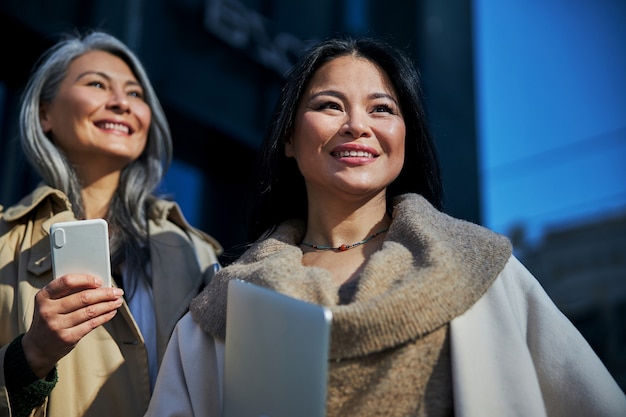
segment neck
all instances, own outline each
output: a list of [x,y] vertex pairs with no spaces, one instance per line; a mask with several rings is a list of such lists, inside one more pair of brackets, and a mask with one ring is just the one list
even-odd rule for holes
[[119,176],[106,176],[90,182],[83,186],[81,193],[81,196],[83,200],[85,215],[87,219],[96,218],[105,218],[107,214],[111,201],[117,189]]
[[384,212],[373,218],[366,216],[357,215],[350,219],[346,219],[338,222],[309,221],[307,225],[307,231],[302,241],[302,245],[318,250],[332,250],[341,252],[367,243],[386,231],[391,223],[391,218]]

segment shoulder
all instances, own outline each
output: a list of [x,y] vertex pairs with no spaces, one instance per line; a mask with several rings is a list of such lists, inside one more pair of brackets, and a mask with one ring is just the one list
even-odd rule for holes
[[549,297],[537,280],[515,256],[511,255],[501,271],[482,297],[463,315],[456,321],[477,331],[486,323],[488,328],[492,331],[499,329],[524,335],[539,322],[548,325],[553,322],[570,324]]
[[511,255],[505,266],[494,283],[495,287],[487,296],[492,298],[497,297],[503,298],[511,307],[516,306],[528,313],[548,308],[561,316],[560,312],[535,276],[524,266],[520,260],[513,255]]
[[55,206],[57,211],[71,210],[71,204],[68,197],[62,191],[43,184],[41,184],[30,193],[24,197],[17,203],[5,209],[0,209],[0,218],[5,222],[16,222],[30,213],[34,211],[46,201],[50,201]]
[[531,347],[539,349],[539,346],[560,345],[566,340],[572,342],[561,347],[565,348],[582,345],[587,345],[580,333],[549,296],[540,283],[532,274],[515,256],[511,255],[504,268],[487,291],[466,314],[469,323],[471,317],[479,319],[473,322],[476,326],[489,322],[493,329],[499,329],[503,332],[518,333]]
[[552,309],[557,310],[552,301],[539,282],[523,264],[520,260],[513,255],[511,255],[496,279],[480,301],[479,302],[489,305],[497,309],[505,308],[512,311],[518,317],[528,316],[534,310],[538,308],[548,306]]
[[441,242],[447,242],[463,249],[467,246],[482,246],[491,250],[500,248],[505,259],[512,253],[510,240],[505,236],[478,224],[460,218],[454,217],[436,208],[420,194],[408,193],[395,197],[393,211],[394,222],[400,223],[408,230],[414,229],[418,232],[423,231],[439,238]]

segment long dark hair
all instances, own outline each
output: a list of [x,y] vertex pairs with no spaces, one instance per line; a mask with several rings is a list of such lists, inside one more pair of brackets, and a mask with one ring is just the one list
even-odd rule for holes
[[326,63],[341,56],[351,55],[364,58],[376,64],[388,75],[398,96],[406,127],[405,150],[405,160],[400,174],[387,190],[387,204],[389,208],[394,197],[409,192],[421,194],[436,208],[441,209],[443,202],[443,190],[438,162],[432,138],[427,126],[425,109],[419,74],[416,68],[405,53],[379,39],[350,37],[344,34],[323,41],[311,47],[288,72],[258,156],[256,178],[258,186],[248,225],[249,240],[253,241],[274,228],[282,221],[295,218],[307,221],[307,197],[305,183],[294,159],[285,156],[284,144],[293,128],[296,111],[306,87],[317,70]]

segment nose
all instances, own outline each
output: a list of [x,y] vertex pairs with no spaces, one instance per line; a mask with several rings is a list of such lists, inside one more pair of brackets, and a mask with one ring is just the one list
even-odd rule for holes
[[346,119],[340,130],[341,134],[345,135],[349,135],[355,138],[366,136],[370,135],[370,130],[366,115],[359,112],[354,111],[347,114]]
[[125,91],[116,88],[116,89],[112,90],[109,101],[106,107],[116,112],[122,113],[130,111],[130,101],[129,101]]

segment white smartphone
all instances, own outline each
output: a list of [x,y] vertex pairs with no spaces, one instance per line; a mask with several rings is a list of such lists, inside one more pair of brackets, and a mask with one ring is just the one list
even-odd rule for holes
[[71,273],[84,273],[100,277],[104,282],[103,286],[111,286],[111,273],[108,231],[108,223],[103,219],[89,219],[55,223],[50,227],[50,242],[52,259],[53,277],[56,278]]

